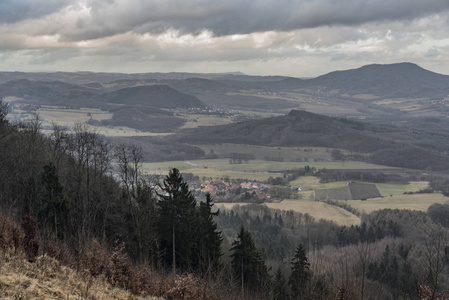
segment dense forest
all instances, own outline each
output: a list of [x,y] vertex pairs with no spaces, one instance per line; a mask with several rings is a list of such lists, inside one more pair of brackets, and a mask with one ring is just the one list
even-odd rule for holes
[[[211,196],[200,202],[189,190],[188,183],[176,168],[156,182],[142,173],[142,151],[137,145],[123,144],[114,146],[86,125],[77,124],[70,133],[55,125],[51,134],[42,135],[38,118],[17,125],[6,121],[8,106],[0,101],[0,249],[4,255],[22,255],[33,264],[40,255],[50,256],[75,269],[87,271],[90,277],[105,276],[113,285],[127,289],[138,295],[152,295],[174,299],[442,299],[448,296],[443,292],[449,288],[449,273],[447,267],[449,260],[449,205],[441,204],[430,206],[428,213],[404,210],[384,210],[362,215],[360,226],[339,226],[332,222],[316,220],[309,215],[290,211],[271,210],[262,205],[237,206],[228,211],[218,210]],[[445,185],[443,181],[435,181],[435,186]]]

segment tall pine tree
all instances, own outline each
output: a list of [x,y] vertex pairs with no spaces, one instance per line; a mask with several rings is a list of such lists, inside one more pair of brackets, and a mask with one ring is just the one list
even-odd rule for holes
[[66,196],[62,184],[60,183],[56,165],[52,162],[50,162],[43,167],[43,171],[41,177],[44,188],[44,195],[42,205],[38,215],[39,222],[45,226],[49,226],[54,232],[56,238],[63,239],[66,235],[67,226],[66,226],[69,213],[69,201]]
[[212,208],[214,204],[209,193],[207,193],[205,202],[199,202],[198,215],[197,230],[196,234],[197,238],[196,250],[192,259],[197,265],[200,272],[204,274],[205,272],[210,271],[215,272],[220,266],[220,258],[222,254],[221,249],[222,238],[221,231],[218,231],[216,222],[214,221],[214,217],[218,215],[220,211],[212,212]]
[[291,292],[292,298],[300,300],[304,299],[308,299],[307,294],[308,296],[307,290],[308,286],[311,276],[310,265],[306,256],[304,247],[300,244],[296,249],[295,254],[291,262],[291,274],[289,278],[289,285],[291,288]]
[[178,169],[173,168],[165,178],[161,187],[162,192],[157,195],[161,198],[158,202],[158,220],[157,225],[162,259],[166,266],[171,266],[174,274],[176,269],[179,268],[184,271],[192,269],[192,263],[191,259],[195,241],[196,202],[194,197],[189,190],[187,183],[183,178]]
[[236,240],[232,243],[231,254],[232,259],[231,263],[234,275],[242,286],[242,293],[246,288],[252,291],[256,291],[261,292],[269,287],[271,280],[266,266],[260,252],[256,247],[250,233],[242,226]]
[[283,274],[281,269],[279,267],[275,275],[273,285],[273,300],[286,300],[290,299],[288,292],[287,282],[286,281]]

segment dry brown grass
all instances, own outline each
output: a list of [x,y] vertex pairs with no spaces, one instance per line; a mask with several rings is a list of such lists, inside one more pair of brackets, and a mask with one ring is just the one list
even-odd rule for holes
[[87,271],[79,272],[61,264],[56,260],[47,256],[39,256],[34,263],[28,262],[23,255],[12,255],[4,252],[0,254],[0,298],[3,299],[103,299],[159,299],[151,296],[144,297],[132,295],[129,291],[111,286],[104,277],[100,276],[93,278]]
[[441,194],[435,193],[429,194],[420,194],[404,195],[389,197],[366,200],[367,201],[347,201],[343,203],[350,205],[361,212],[370,213],[376,210],[385,209],[405,209],[423,211],[427,211],[428,207],[434,203],[440,203],[442,204],[448,201],[449,198],[445,197]]
[[[161,270],[159,272],[144,265],[134,265],[125,251],[124,244],[117,245],[114,249],[109,249],[94,239],[86,241],[79,255],[70,251],[67,244],[50,241],[43,248],[43,239],[39,242],[35,239],[36,227],[35,219],[30,215],[24,216],[20,226],[0,211],[0,299],[7,299],[153,299],[216,300],[229,299],[228,295],[222,296],[224,290],[230,290],[229,280],[209,280],[197,277],[192,274],[182,274],[174,276]],[[41,250],[46,247],[46,254],[37,256],[32,250]]]
[[111,119],[113,114],[97,109],[90,108],[72,109],[67,109],[49,106],[44,106],[36,112],[43,121],[52,122],[59,124],[59,125],[72,127],[76,122],[87,122],[91,118],[98,121],[103,120]]
[[[275,209],[286,210],[291,210],[305,214],[306,213],[312,216],[317,220],[322,219],[333,221],[340,225],[360,225],[360,218],[349,212],[339,207],[327,204],[323,202],[302,200],[284,200],[278,203],[264,203],[267,207]],[[241,205],[245,205],[248,203],[218,203],[219,208],[222,204],[226,209],[230,209],[237,204]]]
[[186,123],[182,126],[181,125],[181,129],[188,128],[195,128],[203,126],[215,126],[228,124],[232,123],[232,120],[228,118],[215,116],[203,115],[183,115],[182,118],[186,119]]

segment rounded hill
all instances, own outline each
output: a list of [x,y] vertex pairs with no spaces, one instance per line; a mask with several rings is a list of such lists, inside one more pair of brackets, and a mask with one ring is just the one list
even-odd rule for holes
[[443,170],[449,168],[449,158],[441,153],[441,149],[446,149],[448,145],[448,137],[442,134],[437,135],[409,129],[385,125],[376,125],[343,118],[337,118],[320,115],[304,111],[292,110],[288,115],[261,119],[220,126],[200,128],[189,131],[185,131],[177,136],[178,141],[194,144],[214,144],[227,143],[282,147],[321,147],[343,149],[353,153],[360,153],[363,158],[372,163],[400,167],[419,169],[431,168],[435,170]]
[[194,96],[182,93],[166,85],[149,85],[147,86],[140,86],[121,89],[110,93],[104,94],[105,99],[109,103],[128,105],[161,108],[171,109],[178,108],[188,108],[205,107],[204,103]]

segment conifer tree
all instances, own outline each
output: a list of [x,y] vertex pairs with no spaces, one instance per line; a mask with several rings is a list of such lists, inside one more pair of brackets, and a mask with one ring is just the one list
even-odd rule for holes
[[281,269],[279,267],[276,273],[273,284],[273,299],[276,300],[286,300],[290,299],[288,294],[288,290],[287,283],[285,279]]
[[40,223],[49,225],[55,233],[55,237],[60,239],[64,238],[69,210],[69,202],[64,192],[64,189],[59,180],[56,166],[52,161],[43,167],[42,181],[44,189],[43,205],[38,215]]
[[232,259],[231,263],[233,271],[235,277],[242,286],[242,294],[246,287],[247,289],[254,291],[261,291],[268,288],[270,282],[270,278],[268,271],[261,254],[254,244],[251,234],[242,226],[236,240],[232,243],[231,254]]
[[161,198],[158,202],[158,210],[159,214],[157,223],[162,259],[165,264],[172,267],[173,273],[176,273],[177,267],[183,270],[187,270],[192,268],[191,258],[195,240],[195,228],[196,202],[194,197],[189,190],[187,183],[183,178],[178,169],[173,168],[165,178],[161,187],[162,192],[157,195]]
[[206,193],[206,202],[199,202],[198,215],[197,230],[196,234],[197,238],[197,250],[193,255],[197,257],[192,260],[197,261],[198,267],[201,273],[205,273],[207,270],[216,271],[220,266],[220,258],[222,254],[221,250],[222,236],[221,231],[218,231],[217,224],[214,220],[214,217],[219,215],[219,210],[212,212],[212,208],[214,204],[209,193]]
[[295,254],[291,262],[291,274],[289,278],[289,285],[291,289],[293,299],[307,299],[307,287],[309,282],[311,278],[310,264],[309,264],[306,256],[304,247],[300,244],[296,249]]

